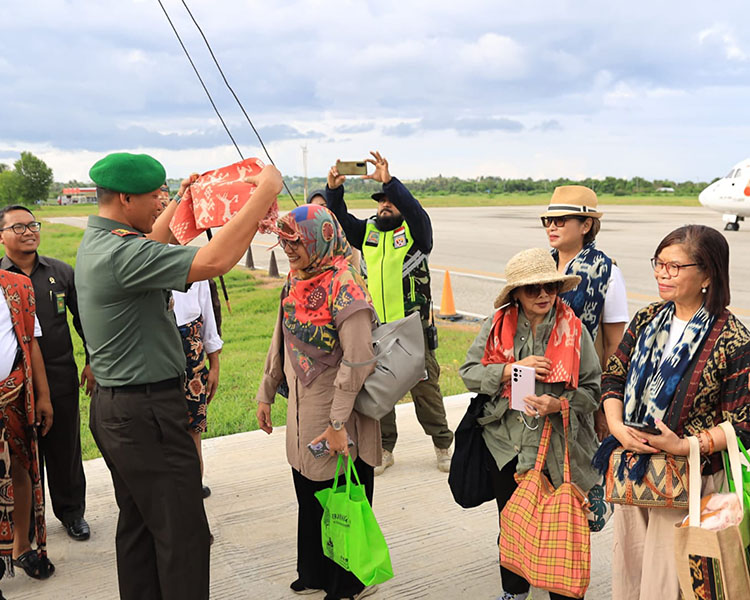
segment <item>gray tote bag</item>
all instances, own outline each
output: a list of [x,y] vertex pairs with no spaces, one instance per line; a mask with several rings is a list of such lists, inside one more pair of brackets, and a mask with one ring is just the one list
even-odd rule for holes
[[342,361],[346,366],[355,367],[376,363],[375,369],[366,380],[355,401],[354,409],[361,414],[379,420],[391,411],[399,400],[420,381],[425,378],[425,357],[424,336],[419,312],[415,312],[404,318],[381,325],[372,332],[374,356],[372,360],[355,363]]

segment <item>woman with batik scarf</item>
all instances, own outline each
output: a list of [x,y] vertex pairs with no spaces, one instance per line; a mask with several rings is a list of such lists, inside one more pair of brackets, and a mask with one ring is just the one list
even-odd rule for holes
[[[309,204],[295,209],[278,221],[277,230],[279,241],[289,260],[290,272],[282,292],[280,310],[264,369],[264,375],[256,399],[258,403],[257,416],[260,428],[268,433],[272,431],[271,409],[279,383],[286,377],[289,389],[286,424],[286,448],[298,502],[297,579],[290,586],[295,593],[305,594],[324,589],[326,599],[363,598],[374,592],[377,586],[366,587],[351,573],[342,568],[323,555],[321,537],[322,507],[314,495],[318,490],[332,487],[338,453],[351,456],[368,498],[372,503],[374,470],[381,460],[379,422],[359,414],[353,409],[356,396],[373,368],[372,329],[376,318],[365,283],[349,264],[350,248],[335,217],[325,207]],[[328,451],[316,458],[309,445],[326,447]]]
[[[569,305],[587,328],[595,344],[602,368],[616,349],[622,337],[626,324],[629,320],[625,284],[622,272],[607,254],[596,248],[595,240],[601,226],[600,218],[604,215],[598,208],[598,200],[594,191],[584,186],[573,185],[556,187],[547,210],[541,217],[559,273],[580,276],[582,283],[559,297]],[[596,414],[596,427],[601,440],[607,435],[606,422],[602,411]]]
[[[496,313],[485,321],[460,370],[461,377],[469,390],[487,396],[482,419],[484,441],[493,458],[491,476],[499,513],[517,488],[514,474],[525,472],[534,467],[546,418],[552,421],[552,435],[545,468],[554,487],[562,485],[565,447],[561,409],[561,397],[567,398],[570,406],[571,433],[569,443],[572,481],[586,493],[599,479],[591,463],[597,444],[592,416],[599,406],[601,370],[591,337],[571,308],[558,296],[572,289],[580,282],[579,276],[559,274],[548,251],[538,248],[523,251],[511,258],[505,268],[507,283],[495,302]],[[533,368],[536,374],[535,394],[525,398],[526,408],[523,412],[510,409],[511,367],[514,363]],[[501,566],[503,591],[502,600],[524,600],[529,592],[529,583],[519,575]],[[560,594],[549,593],[552,600],[566,598]]]
[[[3,350],[0,360],[0,579],[7,570],[12,575],[15,567],[19,567],[34,579],[46,579],[54,573],[55,567],[47,558],[44,492],[41,479],[38,445],[38,434],[46,435],[53,424],[53,410],[41,351],[35,338],[42,334],[36,315],[34,294],[31,282],[26,276],[0,270],[0,286],[2,293],[0,304],[0,346]],[[31,539],[36,539],[37,549],[31,548]]]
[[[704,494],[713,490],[714,476],[723,477],[720,451],[726,448],[726,438],[718,425],[725,420],[729,420],[746,443],[750,441],[748,374],[750,367],[750,333],[740,321],[726,309],[730,301],[729,280],[729,247],[723,235],[714,229],[700,225],[688,225],[671,232],[659,244],[651,261],[661,301],[643,308],[635,315],[602,378],[602,400],[612,436],[604,440],[594,462],[602,473],[607,470],[611,453],[620,445],[638,459],[628,473],[612,475],[642,481],[651,454],[658,452],[686,456],[689,448],[686,436],[698,436],[703,456]],[[647,508],[629,505],[616,505],[614,518],[613,599],[678,600],[679,588],[673,549],[673,529],[687,514],[687,510],[670,508]],[[654,435],[626,426],[626,421],[658,428],[660,435]]]

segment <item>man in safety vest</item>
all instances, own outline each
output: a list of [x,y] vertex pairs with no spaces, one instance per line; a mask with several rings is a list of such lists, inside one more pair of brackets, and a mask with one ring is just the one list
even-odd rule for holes
[[[389,173],[387,160],[377,152],[371,152],[373,158],[366,160],[376,168],[373,173],[363,177],[383,183],[382,191],[371,195],[378,203],[377,215],[366,220],[359,219],[349,213],[345,204],[343,183],[346,177],[339,174],[335,166],[328,172],[327,206],[339,220],[350,244],[361,251],[363,256],[363,270],[376,311],[381,322],[391,322],[419,310],[424,330],[428,329],[431,307],[430,273],[427,261],[433,245],[431,221],[425,210],[400,181]],[[425,349],[427,379],[418,383],[411,391],[417,417],[426,434],[432,437],[436,453],[438,470],[449,472],[453,434],[448,427],[439,380],[440,368],[425,332]],[[394,463],[393,451],[397,440],[396,415],[394,410],[381,420],[383,461],[374,471],[377,476]]]

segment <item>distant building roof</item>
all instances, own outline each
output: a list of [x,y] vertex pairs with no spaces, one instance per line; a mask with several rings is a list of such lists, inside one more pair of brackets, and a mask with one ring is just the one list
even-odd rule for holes
[[62,193],[64,195],[87,194],[96,194],[96,187],[74,187],[72,188],[63,188]]
[[660,187],[655,190],[658,192],[674,193],[675,192],[674,188],[670,187]]

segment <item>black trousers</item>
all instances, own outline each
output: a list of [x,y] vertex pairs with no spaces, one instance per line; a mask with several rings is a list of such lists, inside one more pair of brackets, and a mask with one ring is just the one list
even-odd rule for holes
[[[321,535],[321,522],[324,510],[313,493],[333,486],[333,479],[325,481],[313,481],[303,476],[297,470],[292,469],[294,483],[298,506],[297,568],[299,580],[308,588],[325,590],[328,595],[334,598],[350,598],[364,589],[364,584],[351,573],[342,568],[323,554]],[[371,505],[373,496],[374,469],[358,457],[354,462],[361,484],[365,486],[366,495]],[[345,477],[339,475],[339,485],[345,485]]]
[[90,422],[91,431],[111,473],[118,506],[120,510],[116,536],[117,563],[120,598],[124,600],[207,600],[209,596],[209,530],[202,499],[200,465],[194,443],[188,432],[187,415],[183,385],[179,379],[168,389],[159,391],[125,392],[97,386],[92,396]]
[[[513,460],[504,466],[502,470],[498,469],[495,461],[491,460],[491,476],[499,514],[510,499],[517,486],[514,476],[517,465],[517,459]],[[529,582],[519,575],[501,566],[500,568],[503,590],[512,594],[518,594],[528,592],[530,588]],[[570,599],[571,597],[549,592],[550,600],[563,600]]]
[[79,399],[79,391],[76,386],[62,394],[51,396],[54,413],[54,425],[45,436],[39,436],[40,465],[43,482],[45,470],[54,514],[64,524],[84,516],[85,508],[86,483],[81,454]]

